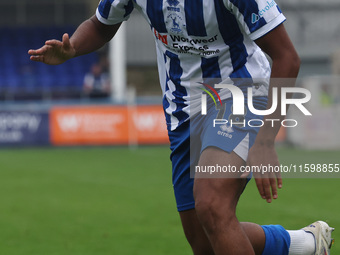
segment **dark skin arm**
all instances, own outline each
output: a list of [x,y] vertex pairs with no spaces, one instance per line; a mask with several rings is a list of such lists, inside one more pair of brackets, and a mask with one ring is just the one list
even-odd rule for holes
[[[300,64],[300,60],[290,39],[283,25],[279,25],[279,26],[264,36],[255,41],[258,46],[266,53],[270,56],[273,62],[272,69],[271,78],[293,78],[289,80],[285,79],[285,82],[276,81],[272,81],[269,88],[268,109],[272,104],[272,97],[271,92],[273,87],[277,87],[279,92],[282,87],[289,86],[294,86],[294,80],[298,75]],[[278,119],[282,121],[285,116],[281,116],[280,101],[280,93],[279,93],[278,106],[276,111],[268,116],[264,116],[264,124],[260,129],[254,144],[250,150],[247,162],[248,165],[253,165],[260,166],[261,164],[265,165],[278,166],[279,164],[278,158],[275,149],[275,138],[281,126],[279,122],[275,122],[274,128],[271,123],[265,119]],[[270,203],[273,197],[275,199],[278,197],[277,192],[277,188],[282,188],[282,179],[280,173],[277,174],[273,173],[262,174],[254,173],[255,181],[261,197]]]
[[46,41],[44,46],[39,49],[35,50],[29,50],[27,54],[31,55],[30,59],[34,61],[41,62],[52,65],[56,65],[61,64],[70,59],[74,57],[90,53],[104,46],[107,42],[111,40],[118,30],[120,26],[120,24],[109,26],[110,25],[105,25],[98,20],[95,15],[91,17],[91,18],[85,21],[78,27],[70,39],[68,34],[63,34],[62,41],[56,40],[50,40]]

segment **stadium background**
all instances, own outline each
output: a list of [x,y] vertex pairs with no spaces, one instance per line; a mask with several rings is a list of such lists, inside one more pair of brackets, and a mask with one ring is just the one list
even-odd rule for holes
[[[62,0],[51,1],[41,0],[0,0],[0,7],[0,127],[0,254],[10,255],[29,254],[191,254],[184,238],[176,210],[172,192],[169,153],[162,111],[160,107],[161,93],[159,88],[152,34],[148,26],[137,12],[133,13],[126,25],[126,49],[128,100],[120,101],[110,97],[92,99],[83,93],[83,78],[93,65],[109,54],[107,47],[96,53],[74,59],[63,65],[52,67],[30,62],[27,53],[27,49],[40,47],[46,39],[60,38],[64,32],[72,33],[79,23],[93,14],[98,1]],[[286,27],[302,59],[299,85],[311,90],[313,99],[309,106],[314,116],[307,120],[302,118],[298,129],[284,131],[278,142],[278,152],[282,164],[324,163],[331,164],[339,163],[340,138],[338,134],[339,115],[340,33],[340,2],[336,0],[319,1],[313,0],[296,1],[292,0],[277,1],[287,17]],[[246,190],[240,204],[238,213],[241,220],[257,222],[261,224],[279,223],[290,229],[300,228],[318,219],[326,220],[335,227],[339,227],[339,179],[286,179],[279,200],[268,206],[260,199],[253,182]],[[335,245],[333,254],[340,254],[340,249]],[[289,114],[294,117],[297,113],[293,111]]]

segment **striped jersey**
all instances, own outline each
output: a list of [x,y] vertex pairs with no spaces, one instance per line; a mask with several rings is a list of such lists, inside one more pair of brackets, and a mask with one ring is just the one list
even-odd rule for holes
[[[202,86],[199,81],[203,82],[207,79],[214,79],[222,81],[235,78],[269,78],[271,70],[267,58],[254,41],[284,22],[285,18],[274,0],[101,0],[97,9],[96,14],[99,21],[107,25],[120,23],[128,19],[134,8],[140,11],[150,26],[156,42],[158,68],[163,97],[163,105],[169,130],[174,130],[182,123],[188,120],[194,108],[189,105],[200,105],[200,96],[193,95],[192,86]],[[254,91],[255,96],[267,95],[269,86],[267,82]],[[220,91],[221,98],[227,98],[231,93]]]

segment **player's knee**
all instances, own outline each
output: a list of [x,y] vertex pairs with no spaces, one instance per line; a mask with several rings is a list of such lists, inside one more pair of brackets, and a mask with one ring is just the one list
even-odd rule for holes
[[218,223],[222,221],[222,220],[227,223],[235,218],[235,211],[233,207],[226,199],[221,199],[218,197],[207,194],[203,196],[196,197],[195,206],[196,211],[199,219],[201,223],[207,231],[211,232],[215,232],[215,227],[217,227],[220,225]]
[[231,217],[235,215],[235,211],[237,200],[233,194],[233,192],[227,192],[223,191],[221,192],[218,190],[213,188],[209,189],[201,189],[194,186],[195,207],[197,214],[199,218],[213,218],[213,219],[222,217],[225,218]]

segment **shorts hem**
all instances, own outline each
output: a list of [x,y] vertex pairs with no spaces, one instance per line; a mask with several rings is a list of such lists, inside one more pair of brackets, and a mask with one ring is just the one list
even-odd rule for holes
[[192,202],[187,204],[181,205],[177,205],[177,209],[179,213],[180,212],[193,209],[195,208],[195,202]]

